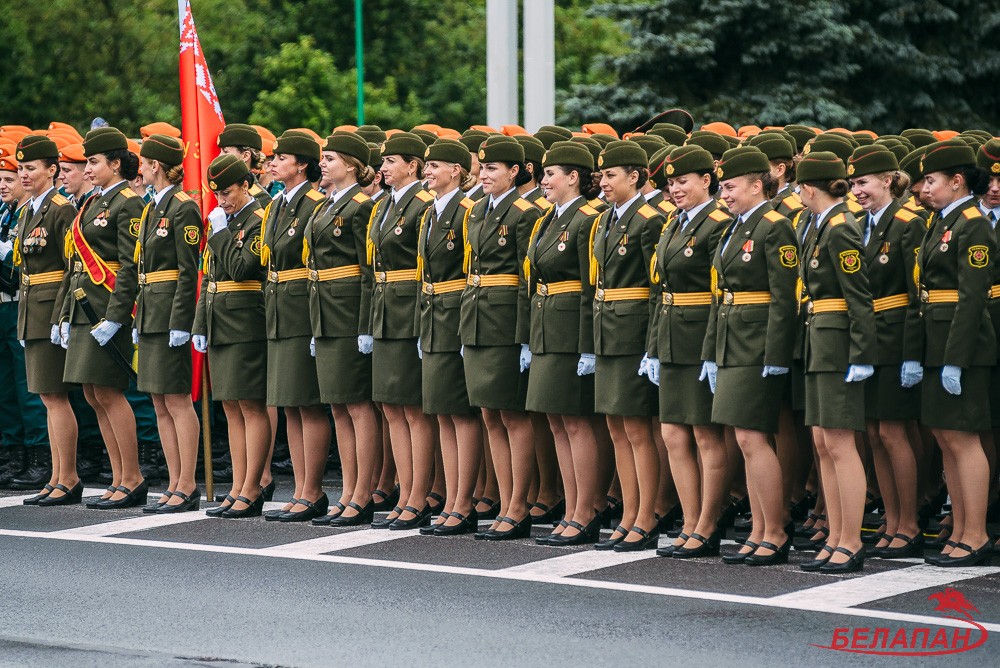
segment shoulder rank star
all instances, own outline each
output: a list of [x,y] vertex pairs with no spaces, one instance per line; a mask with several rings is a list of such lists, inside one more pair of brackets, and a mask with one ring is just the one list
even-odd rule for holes
[[945,252],[949,249],[949,242],[952,237],[952,231],[947,229],[941,239],[940,251]]

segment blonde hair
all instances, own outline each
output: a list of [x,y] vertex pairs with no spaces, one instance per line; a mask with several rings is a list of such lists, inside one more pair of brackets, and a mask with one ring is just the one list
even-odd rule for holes
[[170,166],[160,163],[162,168],[164,169],[164,174],[169,183],[173,185],[178,185],[182,183],[184,174],[184,170],[183,165],[178,165]]
[[353,166],[358,185],[363,188],[369,186],[374,181],[375,175],[375,171],[368,165],[362,162],[353,156],[338,152],[336,153],[344,163],[349,167]]
[[459,178],[460,184],[459,186],[461,190],[468,191],[476,185],[478,181],[477,177],[470,174],[468,170],[460,166],[460,171]]

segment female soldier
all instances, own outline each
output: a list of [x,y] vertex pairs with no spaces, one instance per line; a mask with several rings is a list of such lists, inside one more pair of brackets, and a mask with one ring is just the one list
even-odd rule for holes
[[263,140],[260,134],[253,126],[237,123],[227,124],[218,137],[218,145],[222,155],[230,154],[239,157],[247,166],[250,171],[252,182],[249,192],[262,207],[266,207],[272,199],[268,191],[262,188],[253,174],[261,171],[266,159],[262,151],[263,145]]
[[[88,132],[83,148],[88,161],[84,176],[102,191],[85,202],[67,236],[66,251],[73,263],[64,280],[66,285],[60,327],[62,346],[67,349],[64,382],[83,384],[84,396],[95,410],[112,466],[112,487],[98,500],[88,503],[88,507],[103,509],[125,508],[145,504],[148,488],[139,469],[134,415],[124,395],[130,377],[125,367],[133,352],[129,326],[136,288],[134,253],[142,211],[142,199],[125,183],[138,175],[138,157],[129,151],[126,137],[115,128],[105,127]],[[73,293],[81,289],[97,315],[104,316],[98,324],[92,324]]]
[[271,426],[266,407],[266,333],[262,286],[264,270],[260,262],[263,209],[250,193],[252,177],[245,163],[236,156],[222,155],[210,164],[207,174],[209,187],[216,195],[220,206],[209,215],[212,231],[204,257],[202,285],[194,320],[192,341],[196,350],[207,354],[212,376],[212,399],[222,402],[226,415],[233,472],[231,490],[221,505],[206,511],[209,516],[231,518],[260,516],[264,499],[260,484],[271,442]]
[[528,178],[523,166],[524,148],[513,138],[496,135],[488,138],[479,149],[480,175],[485,195],[473,208],[469,218],[465,252],[468,277],[461,304],[461,338],[464,349],[464,371],[471,404],[481,408],[488,435],[490,452],[500,489],[500,514],[487,531],[475,535],[481,539],[506,540],[529,536],[532,519],[527,504],[535,463],[531,420],[524,411],[527,379],[523,373],[529,366],[531,353],[528,349],[528,303],[523,264],[532,227],[539,214],[539,210],[518,196],[515,189]]
[[674,544],[657,551],[658,555],[688,558],[717,554],[720,536],[716,528],[727,489],[726,449],[722,427],[712,422],[712,392],[705,384],[697,382],[701,367],[701,351],[712,300],[711,263],[723,231],[731,221],[731,217],[721,210],[714,196],[719,190],[714,161],[708,150],[695,146],[684,146],[673,150],[664,162],[671,198],[679,210],[660,235],[653,266],[653,279],[663,305],[657,307],[650,327],[647,371],[651,379],[659,385],[659,410],[660,430],[668,451],[670,467],[683,508],[684,527]]
[[717,423],[734,427],[736,439],[744,457],[753,523],[748,539],[739,553],[722,557],[725,563],[769,564],[786,561],[791,538],[782,523],[782,489],[780,468],[772,444],[785,391],[796,326],[796,304],[795,291],[798,256],[794,232],[789,221],[773,210],[768,200],[774,187],[767,155],[754,147],[740,147],[725,152],[717,170],[723,200],[736,218],[724,233],[712,263],[717,279],[716,299],[710,314],[702,355],[704,361],[701,378],[707,379],[714,392],[712,419]]
[[[996,240],[990,225],[974,202],[974,195],[985,192],[988,176],[976,167],[975,154],[965,142],[957,138],[928,145],[921,164],[924,180],[921,197],[935,213],[930,227],[925,234],[917,258],[922,317],[913,326],[923,326],[923,370],[930,371],[922,388],[921,420],[932,432],[942,449],[945,473],[952,502],[952,534],[940,556],[927,557],[925,561],[941,566],[968,566],[990,561],[992,544],[984,528],[989,483],[988,464],[977,433],[991,429],[989,402],[990,367],[996,364],[996,340],[986,307],[991,290],[991,255],[996,253]],[[912,365],[901,381],[908,386],[918,382],[922,374],[919,365]]]
[[446,489],[446,505],[438,523],[420,530],[438,535],[455,535],[476,532],[478,523],[473,497],[483,455],[482,428],[476,410],[470,406],[460,351],[459,324],[461,293],[465,286],[464,249],[469,213],[475,203],[461,193],[476,182],[469,172],[471,165],[470,153],[464,144],[456,140],[439,139],[427,149],[424,172],[430,188],[436,193],[434,205],[426,210],[422,218],[418,246],[418,266],[423,281],[418,312],[420,326],[418,344],[422,361],[422,396],[424,413],[437,416]]
[[864,430],[865,379],[874,374],[875,349],[875,318],[862,254],[864,250],[861,236],[843,199],[848,189],[843,161],[834,152],[812,151],[797,164],[796,175],[802,201],[813,215],[811,223],[816,228],[803,249],[804,265],[800,268],[804,289],[809,299],[805,356],[806,372],[806,424],[812,428],[829,525],[828,541],[815,560],[803,565],[803,569],[843,573],[862,569],[865,556],[860,539],[866,487],[865,471],[855,443],[855,432]]
[[330,424],[321,403],[316,367],[310,349],[312,333],[309,316],[308,271],[303,262],[303,231],[308,220],[323,199],[322,194],[310,185],[320,179],[320,147],[308,133],[289,130],[278,139],[270,167],[273,178],[284,183],[284,189],[270,204],[263,224],[261,262],[268,270],[264,294],[268,342],[267,359],[267,405],[284,408],[290,451],[295,477],[295,489],[292,501],[285,505],[280,513],[265,515],[265,519],[287,522],[302,522],[326,514],[330,502],[321,487],[331,438]]
[[646,202],[640,192],[648,177],[647,158],[642,148],[634,142],[614,140],[606,145],[598,161],[602,176],[601,187],[611,208],[596,219],[590,234],[591,264],[589,280],[596,287],[594,308],[595,384],[599,389],[595,402],[596,412],[605,414],[613,442],[618,473],[623,495],[623,519],[609,540],[597,544],[596,548],[629,551],[655,548],[659,535],[655,510],[659,485],[660,461],[653,435],[651,417],[656,414],[656,388],[635,373],[645,354],[645,344],[651,307],[649,267],[659,234],[665,222],[665,218]]
[[532,371],[528,384],[527,409],[547,414],[549,426],[554,438],[567,506],[565,518],[552,534],[536,539],[538,543],[554,545],[577,545],[597,542],[601,525],[597,510],[603,508],[612,466],[609,449],[601,449],[593,428],[594,417],[593,288],[588,279],[590,262],[589,235],[597,212],[585,202],[597,195],[592,176],[594,159],[586,148],[572,141],[554,142],[544,158],[542,186],[552,207],[536,224],[528,247],[529,287],[532,293],[531,328]]
[[310,280],[309,303],[317,371],[322,401],[331,405],[343,473],[344,486],[341,498],[330,515],[314,519],[313,524],[331,524],[335,526],[355,526],[371,521],[374,512],[373,479],[382,444],[377,440],[376,416],[371,399],[371,357],[358,351],[357,336],[368,333],[372,280],[371,268],[366,261],[366,232],[373,204],[360,190],[371,182],[373,171],[367,164],[371,152],[362,138],[350,132],[337,132],[327,138],[320,165],[323,175],[322,183],[335,194],[316,210],[305,229],[305,254]]
[[17,146],[18,169],[21,185],[32,200],[22,209],[13,252],[15,265],[21,264],[21,285],[18,306],[18,338],[24,347],[28,391],[39,394],[47,412],[48,431],[52,455],[52,474],[36,505],[47,506],[75,504],[81,502],[83,486],[77,474],[76,459],[77,423],[67,395],[71,387],[63,382],[65,351],[60,348],[59,324],[66,259],[62,244],[75,215],[75,207],[54,189],[54,179],[59,175],[58,150],[55,143],[42,136],[28,135]]
[[383,145],[383,181],[393,189],[391,195],[382,199],[373,209],[368,230],[368,261],[374,267],[376,284],[372,299],[370,334],[358,336],[359,351],[372,354],[373,380],[373,399],[381,403],[389,425],[391,446],[400,485],[400,502],[387,517],[373,523],[373,527],[399,530],[426,526],[438,508],[432,508],[427,500],[433,479],[434,461],[434,432],[432,422],[421,410],[421,368],[418,356],[415,317],[418,296],[417,277],[417,244],[420,218],[435,198],[420,185],[426,146],[418,135],[403,132],[392,135]]
[[138,390],[150,394],[156,411],[158,428],[169,474],[168,490],[160,500],[157,512],[167,513],[197,510],[201,501],[195,478],[198,449],[199,425],[191,400],[192,359],[189,343],[195,309],[201,232],[201,217],[197,206],[179,186],[183,178],[183,146],[177,138],[155,134],[146,138],[141,147],[139,171],[145,185],[156,192],[143,211],[134,258],[139,273],[133,341],[138,345]]
[[920,333],[906,326],[907,309],[920,309],[913,273],[917,251],[925,230],[922,219],[901,205],[899,198],[908,192],[909,178],[899,170],[895,154],[877,145],[857,148],[849,161],[847,172],[858,203],[868,212],[862,226],[863,258],[874,305],[877,341],[875,374],[866,382],[866,405],[867,431],[885,510],[886,531],[876,546],[868,551],[868,555],[886,558],[912,557],[921,554],[923,539],[917,520],[917,468],[914,448],[910,442],[907,423],[919,419],[919,391],[902,387],[900,383],[900,366],[903,360],[920,359]]

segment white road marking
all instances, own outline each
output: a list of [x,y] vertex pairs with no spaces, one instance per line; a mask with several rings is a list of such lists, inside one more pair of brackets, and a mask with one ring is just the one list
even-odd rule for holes
[[[0,536],[56,540],[213,553],[302,560],[420,572],[439,573],[597,589],[655,595],[696,600],[739,604],[904,622],[916,624],[968,628],[964,621],[938,617],[890,611],[858,609],[816,600],[803,601],[783,600],[779,597],[767,598],[615,582],[608,582],[552,575],[513,572],[509,569],[492,570],[431,564],[403,562],[328,554],[311,554],[309,550],[282,554],[270,548],[263,549],[125,538],[112,536],[97,536],[63,532],[46,532],[0,529]],[[1000,623],[981,623],[989,631],[1000,632]]]
[[940,587],[959,581],[1000,573],[1000,567],[941,568],[921,563],[913,566],[840,581],[772,597],[772,601],[780,603],[804,603],[812,601],[822,601],[824,605],[839,607],[851,607],[924,589]]
[[84,536],[109,536],[113,535],[205,520],[213,519],[203,513],[193,512],[184,512],[175,514],[148,514],[143,516],[78,527],[57,531],[50,533]]
[[[39,492],[30,492],[32,493],[21,495],[0,497],[0,509],[4,508],[22,506],[24,500],[34,496]],[[85,488],[83,491],[83,497],[100,496],[105,493],[106,488]]]
[[510,574],[528,576],[567,577],[582,573],[638,561],[655,558],[655,550],[646,550],[639,552],[621,552],[588,550],[540,560],[503,569],[499,572]]
[[266,556],[274,556],[296,558],[313,556],[331,552],[366,546],[419,535],[417,529],[400,531],[361,529],[308,540],[300,541],[261,549],[257,552]]

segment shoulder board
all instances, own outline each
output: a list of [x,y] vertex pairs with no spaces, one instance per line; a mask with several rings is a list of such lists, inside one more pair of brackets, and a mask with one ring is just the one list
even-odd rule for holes
[[180,190],[175,193],[174,198],[182,202],[190,201],[191,199],[189,195],[188,195],[184,191]]
[[588,216],[597,215],[599,212],[588,204],[582,205],[582,206],[577,210]]
[[531,203],[528,202],[522,198],[514,199],[513,206],[517,207],[522,212],[531,210],[534,208]]
[[907,210],[915,212],[924,210],[922,206],[915,202],[916,201],[912,198],[902,205]]
[[414,196],[422,202],[427,203],[433,201],[434,197],[431,193],[425,190],[417,190]]
[[118,192],[126,198],[133,198],[139,196],[128,186]]
[[839,213],[830,219],[830,223],[831,227],[836,226],[842,224],[846,222],[846,218],[843,213]]
[[919,217],[914,213],[902,207],[895,215],[894,217],[904,222],[909,222]]
[[648,204],[644,204],[636,213],[646,219],[648,219],[658,214],[657,210]]
[[370,199],[368,196],[361,192],[358,192],[353,198],[352,196],[352,201],[360,204],[365,202]]
[[763,218],[771,223],[775,223],[786,218],[776,211],[772,210],[764,214]]
[[56,193],[52,198],[52,203],[58,206],[62,206],[68,204],[69,204],[69,200],[60,194]]
[[603,204],[605,202],[598,197],[593,198],[593,199],[588,201],[589,205],[596,208],[597,207]]
[[265,217],[265,210],[264,208],[254,209],[253,213],[257,215],[259,218],[264,219]]
[[248,193],[254,196],[258,195],[264,192],[257,184],[255,184],[251,186]]
[[716,209],[711,212],[708,215],[709,218],[717,222],[723,222],[729,220],[729,216],[723,211],[719,209]]
[[464,197],[459,203],[460,206],[466,209],[470,209],[474,206],[476,202],[470,198]]
[[962,211],[962,214],[966,219],[971,220],[978,217],[984,217],[980,209],[976,206],[970,206]]
[[852,213],[856,213],[860,212],[864,210],[857,202],[852,199],[848,198],[846,201],[847,206]]
[[802,204],[798,197],[794,195],[789,195],[782,200],[782,204],[789,208],[794,209],[802,208]]
[[534,204],[542,209],[547,211],[552,205],[548,200],[543,197],[539,197],[534,200]]
[[317,190],[312,188],[305,192],[305,196],[311,200],[315,201],[319,201],[323,199],[324,195]]

